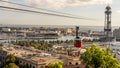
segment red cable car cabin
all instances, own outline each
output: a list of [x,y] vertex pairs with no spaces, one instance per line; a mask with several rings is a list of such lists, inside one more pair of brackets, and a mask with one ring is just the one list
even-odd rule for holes
[[76,25],[76,37],[74,41],[74,47],[80,48],[82,46],[82,42],[78,35],[79,26],[78,28]]
[[77,38],[79,39],[76,38],[74,41],[74,47],[80,48],[82,46],[82,42],[81,39]]

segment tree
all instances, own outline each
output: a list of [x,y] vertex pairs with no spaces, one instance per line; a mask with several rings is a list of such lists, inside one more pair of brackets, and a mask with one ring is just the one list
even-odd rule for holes
[[87,48],[85,53],[81,54],[80,58],[82,62],[86,65],[86,68],[119,68],[120,67],[120,63],[118,62],[116,58],[115,58],[111,55],[110,50],[109,48],[105,49],[100,49],[102,48],[98,47],[94,44],[92,46]]
[[16,60],[15,56],[13,55],[15,54],[11,54],[6,57],[6,62],[7,64],[12,63],[14,63]]
[[63,63],[61,62],[52,62],[54,63],[50,63],[44,68],[62,68]]
[[10,63],[3,68],[20,68],[14,63]]
[[20,64],[19,62],[19,67],[21,68],[25,68],[26,66],[27,65],[23,62],[21,62]]

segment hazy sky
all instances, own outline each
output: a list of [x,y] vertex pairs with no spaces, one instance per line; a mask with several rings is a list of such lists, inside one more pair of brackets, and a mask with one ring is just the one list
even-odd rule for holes
[[[104,18],[105,14],[104,16],[105,6],[106,8],[107,4],[111,4],[110,5],[112,9],[112,25],[115,26],[120,26],[120,18],[119,20],[120,16],[120,0],[6,0],[8,1],[24,4],[31,5],[31,6],[44,8],[57,11],[61,12],[68,13],[82,17],[84,17],[96,19],[96,21],[86,20],[78,19],[74,19],[61,17],[51,16],[40,14],[31,13],[21,12],[23,13],[6,11],[0,9],[0,24],[21,24],[38,25],[82,25],[99,26],[103,26],[104,24]],[[1,5],[20,8],[24,8],[25,7],[22,7],[18,6],[5,3],[0,2],[0,6]],[[29,9],[30,8],[25,8],[27,9]],[[40,11],[42,11],[41,9]]]

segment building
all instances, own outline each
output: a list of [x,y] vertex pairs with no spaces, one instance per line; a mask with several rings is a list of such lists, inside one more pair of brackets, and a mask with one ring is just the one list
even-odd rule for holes
[[12,30],[8,27],[5,27],[1,29],[3,30],[1,31],[6,32],[10,32]]
[[67,56],[68,55],[63,55],[60,57],[66,59],[64,61],[63,68],[85,68],[85,65],[81,63],[81,60],[80,62],[79,57]]
[[[43,51],[32,48],[27,47],[23,47],[16,45],[5,44],[4,46],[0,47],[0,59],[1,63],[0,68],[3,68],[5,65],[6,64],[5,59],[7,56],[7,55],[12,54],[14,54],[15,58],[16,56],[16,61],[18,64],[21,63],[25,63],[26,67],[29,68],[45,68],[45,65],[46,67],[49,63],[56,62],[61,62],[62,60],[63,64],[63,68],[77,68],[75,67],[80,68],[85,68],[85,65],[81,64],[81,61],[79,60],[79,56],[69,56],[65,54],[53,53],[47,53]],[[84,50],[80,51],[83,52],[84,52]]]
[[16,56],[16,61],[19,63],[23,62],[24,63],[25,63],[27,68],[45,68],[45,66],[49,64],[49,63],[63,61],[59,59],[59,56],[54,55],[54,56],[50,54],[46,53],[43,52],[35,49],[23,47],[11,45],[7,45],[0,48],[0,60],[2,63],[1,62],[1,67],[0,68],[3,67],[4,67],[5,63],[5,59],[7,55],[12,54],[14,54],[15,58]]
[[113,30],[113,36],[117,39],[115,40],[120,40],[120,28],[118,29]]

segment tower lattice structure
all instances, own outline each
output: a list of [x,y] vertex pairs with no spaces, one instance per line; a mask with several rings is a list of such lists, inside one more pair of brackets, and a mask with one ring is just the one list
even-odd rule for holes
[[111,20],[111,15],[112,11],[111,13],[111,7],[109,6],[108,5],[105,9],[105,23],[104,28],[105,36],[108,38],[112,37],[112,33]]

